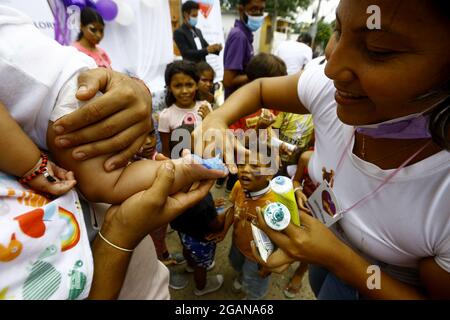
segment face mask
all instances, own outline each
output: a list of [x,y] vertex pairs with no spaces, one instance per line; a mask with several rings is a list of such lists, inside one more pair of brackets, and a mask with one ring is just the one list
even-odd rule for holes
[[196,18],[190,17],[189,20],[189,24],[193,27],[195,27],[196,26],[198,22],[198,18]]
[[247,23],[247,27],[253,32],[255,32],[259,29],[260,29],[264,22],[264,16],[252,16],[245,13],[248,19]]
[[376,124],[360,126],[355,126],[357,132],[361,134],[375,138],[400,139],[423,139],[432,138],[429,129],[430,115],[424,115],[437,106],[439,104],[443,101],[441,101],[421,113],[413,114]]

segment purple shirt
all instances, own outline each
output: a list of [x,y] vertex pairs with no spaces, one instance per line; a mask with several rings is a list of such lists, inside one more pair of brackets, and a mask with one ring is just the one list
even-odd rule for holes
[[[250,29],[240,20],[236,20],[234,28],[230,32],[225,45],[224,58],[224,70],[230,70],[237,71],[242,74],[244,74],[245,69],[254,54],[253,43],[254,36]],[[237,88],[225,88],[225,98],[229,97]]]

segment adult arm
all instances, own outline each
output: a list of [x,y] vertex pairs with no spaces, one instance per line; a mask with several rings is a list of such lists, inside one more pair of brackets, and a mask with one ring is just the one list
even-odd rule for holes
[[[277,105],[278,110],[283,111],[297,113],[309,113],[309,111],[303,106],[298,97],[297,86],[299,78],[299,74],[295,75],[277,78],[269,78],[259,79],[241,88],[230,96],[221,107],[209,114],[202,123],[202,126],[196,129],[193,134],[196,153],[200,154],[204,147],[210,144],[205,141],[209,131],[219,130],[225,143],[221,145],[222,151],[226,150],[228,145],[233,145],[234,141],[232,135],[227,134],[228,126],[247,115],[253,114],[261,108],[272,108]],[[225,151],[225,159],[226,161],[229,157]],[[230,167],[231,172],[236,171]],[[215,147],[208,148],[215,150]]]
[[282,252],[277,252],[272,259],[270,257],[266,266],[273,270],[279,269],[295,261],[303,261],[323,266],[343,281],[360,292],[363,297],[370,299],[424,299],[431,297],[448,298],[450,289],[450,274],[438,267],[435,262],[425,258],[420,264],[420,270],[422,283],[428,291],[427,293],[393,278],[385,273],[380,271],[380,287],[372,289],[369,285],[371,273],[367,271],[371,264],[361,257],[353,250],[341,241],[324,225],[316,219],[302,212],[300,218],[303,226],[300,228],[292,224],[282,233],[271,230],[266,224],[260,213],[258,215],[258,227],[265,231]]
[[[180,193],[169,197],[168,193],[174,180],[174,167],[169,162],[166,166],[161,166],[158,172],[158,176],[152,188],[134,195],[119,206],[113,206],[108,211],[101,232],[104,237],[117,246],[128,249],[134,249],[148,233],[167,223],[205,197],[214,182],[212,181],[203,182],[198,188],[191,190],[187,193]],[[109,245],[98,236],[94,241],[93,247],[94,265],[94,276],[89,299],[116,299],[120,293],[132,253],[119,250]]]
[[[106,68],[99,68],[81,73],[78,80],[79,88],[77,95],[78,99],[84,101],[92,100],[88,102],[81,108],[55,122],[52,127],[56,134],[55,145],[62,148],[69,148],[78,147],[73,150],[72,155],[76,160],[86,160],[100,155],[113,154],[104,164],[105,170],[110,171],[126,165],[131,157],[135,155],[144,143],[146,137],[152,126],[150,118],[152,101],[150,92],[143,82]],[[99,91],[104,95],[93,98]]]

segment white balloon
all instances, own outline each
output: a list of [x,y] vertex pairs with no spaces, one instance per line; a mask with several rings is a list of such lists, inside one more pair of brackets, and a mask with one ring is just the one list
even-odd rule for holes
[[133,10],[130,5],[124,2],[120,1],[116,1],[116,3],[118,7],[118,14],[116,18],[115,17],[115,22],[125,26],[131,25],[134,22],[135,18],[135,14]]

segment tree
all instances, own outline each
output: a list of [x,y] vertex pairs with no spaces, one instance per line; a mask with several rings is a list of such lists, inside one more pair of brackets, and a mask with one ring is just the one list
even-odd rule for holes
[[322,18],[318,23],[317,33],[316,38],[316,45],[325,48],[331,36],[333,31],[333,27],[332,24],[326,23]]

